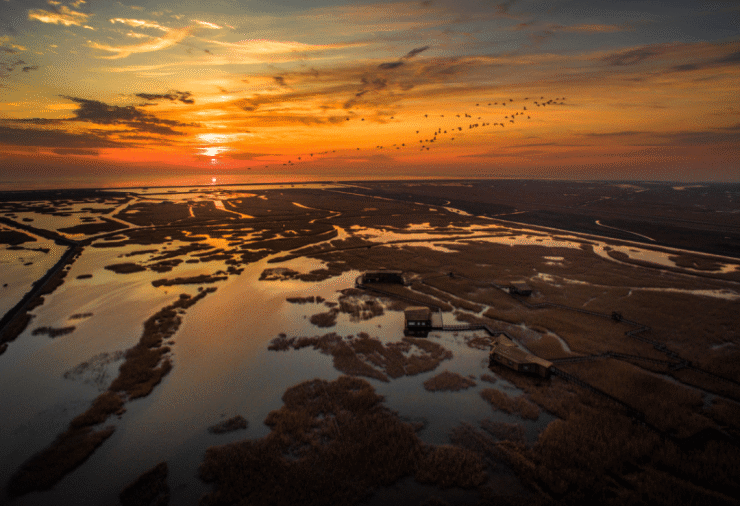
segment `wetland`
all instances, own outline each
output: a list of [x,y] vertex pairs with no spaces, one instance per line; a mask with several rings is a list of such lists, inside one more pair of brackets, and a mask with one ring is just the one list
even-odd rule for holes
[[[669,184],[620,185],[607,183],[520,181],[406,182],[402,181],[30,192],[0,193],[0,234],[3,316],[0,326],[0,401],[4,408],[0,446],[1,500],[14,504],[379,504],[391,497],[407,497],[410,504],[622,503],[627,502],[736,504],[740,491],[740,326],[740,222],[738,185],[708,185],[676,190]],[[525,375],[488,361],[500,333],[521,349],[549,361],[561,373],[544,378]],[[404,336],[404,309],[421,304],[438,310],[444,323],[425,338]],[[402,270],[406,284],[356,284],[363,271]],[[509,293],[512,283],[532,288],[531,297]],[[681,204],[693,199],[702,203],[701,212]]]

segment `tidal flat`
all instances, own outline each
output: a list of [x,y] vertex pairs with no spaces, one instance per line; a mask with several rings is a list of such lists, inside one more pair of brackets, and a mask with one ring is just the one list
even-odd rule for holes
[[[635,497],[668,504],[688,494],[701,502],[736,504],[740,479],[740,332],[736,320],[740,304],[740,260],[725,246],[688,248],[684,241],[654,241],[601,226],[605,221],[594,208],[593,226],[546,223],[528,209],[530,223],[508,222],[484,212],[482,192],[461,207],[460,185],[398,184],[393,187],[382,183],[293,185],[76,191],[67,197],[2,194],[3,271],[5,316],[0,333],[0,405],[4,406],[0,455],[3,500],[16,504],[115,504],[131,495],[129,486],[158,468],[155,499],[183,505],[261,502],[321,504],[327,489],[348,503],[378,504],[387,497],[414,497],[410,504],[491,504],[503,502],[569,503],[612,496],[615,503]],[[488,362],[496,338],[482,326],[509,336],[518,348],[548,360],[566,375],[534,378]],[[404,308],[421,305],[439,308],[444,325],[459,328],[433,331],[426,338],[404,337]],[[407,284],[356,285],[363,271],[400,270]],[[291,478],[311,468],[311,486],[288,494]],[[58,465],[46,457],[60,447],[81,456]],[[49,271],[65,275],[47,291],[38,280]],[[388,466],[381,448],[406,448]],[[275,484],[249,475],[274,469]],[[530,297],[513,294],[512,283],[532,288]],[[72,248],[77,254],[62,265],[58,260]],[[635,190],[608,186],[608,195]]]

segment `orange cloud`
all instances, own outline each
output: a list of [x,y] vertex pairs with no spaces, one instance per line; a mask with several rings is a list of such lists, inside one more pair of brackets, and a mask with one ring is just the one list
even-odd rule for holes
[[168,32],[170,29],[152,21],[141,20],[128,18],[114,18],[109,21],[114,24],[119,23],[125,24],[132,27],[137,28],[152,28],[160,30],[166,32]]
[[57,12],[52,12],[41,9],[33,9],[28,11],[28,20],[36,20],[44,23],[57,24],[62,24],[65,26],[82,26],[91,15],[72,10],[66,6],[61,6]]
[[122,46],[111,46],[88,41],[88,45],[92,48],[115,53],[115,55],[101,58],[110,59],[117,59],[124,58],[132,54],[157,51],[169,48],[183,40],[191,34],[191,30],[187,27],[182,29],[172,29],[168,31],[166,35],[139,44]]
[[204,27],[214,29],[222,29],[222,27],[216,24],[204,21],[202,21],[194,19],[192,21]]

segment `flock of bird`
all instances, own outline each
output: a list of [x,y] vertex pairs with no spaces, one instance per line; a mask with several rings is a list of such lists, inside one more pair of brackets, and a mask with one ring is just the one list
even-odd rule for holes
[[[512,98],[498,102],[478,103],[474,104],[476,108],[487,107],[506,107],[509,111],[503,117],[492,123],[485,120],[483,115],[489,113],[470,114],[466,112],[459,113],[454,116],[453,122],[469,119],[470,123],[436,127],[431,134],[422,134],[422,129],[416,129],[414,134],[423,136],[408,143],[395,143],[389,146],[376,145],[374,149],[381,150],[386,148],[400,150],[421,144],[418,151],[429,151],[432,144],[438,143],[446,138],[450,141],[455,141],[455,135],[463,135],[466,130],[488,127],[499,127],[503,128],[509,125],[516,125],[518,121],[531,119],[532,105],[539,108],[556,105],[565,105],[566,97],[558,97],[546,100],[542,97],[530,100],[528,96],[522,100],[530,104],[530,110],[526,104],[522,105],[517,104]],[[335,150],[307,153],[308,159],[318,156],[337,152]],[[284,166],[292,166],[296,165],[291,159],[281,164]],[[424,114],[423,119],[428,120],[435,116],[428,114]],[[298,162],[304,161],[306,154],[297,157]],[[440,114],[438,118],[445,118],[445,114]],[[360,147],[356,147],[357,152],[362,149]],[[389,120],[396,120],[393,115]],[[351,121],[348,116],[345,121]],[[365,118],[360,118],[360,121],[365,121]],[[268,163],[265,168],[271,167]]]

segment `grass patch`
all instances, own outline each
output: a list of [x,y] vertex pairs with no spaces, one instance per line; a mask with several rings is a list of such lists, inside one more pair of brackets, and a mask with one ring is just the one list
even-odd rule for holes
[[484,374],[480,376],[480,378],[481,380],[493,384],[497,382],[497,379],[494,377],[488,374]]
[[309,320],[312,324],[318,327],[323,328],[333,327],[336,323],[336,319],[338,311],[337,309],[333,309],[327,312],[318,313],[311,316]]
[[25,462],[11,477],[8,483],[7,492],[10,497],[17,497],[32,491],[50,489],[68,473],[83,463],[114,431],[114,427],[108,427],[95,431],[88,427],[72,428],[59,435],[51,445]]
[[510,414],[516,414],[524,419],[537,420],[540,413],[539,408],[533,403],[521,396],[513,398],[500,390],[487,388],[481,391],[480,394],[483,399],[490,403],[493,407]]
[[147,270],[146,267],[134,263],[128,262],[126,263],[114,264],[103,267],[106,269],[120,274],[124,274],[140,272]]
[[348,375],[369,377],[387,382],[391,378],[398,378],[404,376],[411,376],[436,369],[441,361],[452,358],[452,352],[433,342],[423,339],[404,337],[401,342],[385,343],[364,333],[360,333],[357,337],[349,336],[345,338],[334,333],[321,336],[290,338],[283,334],[271,341],[268,350],[283,351],[290,349],[299,349],[310,346],[333,357],[333,364],[336,369]]
[[247,428],[248,424],[247,420],[240,415],[236,415],[236,416],[213,425],[208,428],[208,432],[212,434],[222,434],[245,429]]
[[322,303],[326,300],[320,296],[309,296],[307,297],[287,297],[286,300],[287,301],[294,304],[319,303]]
[[646,420],[661,429],[680,437],[687,437],[714,424],[700,413],[704,403],[700,392],[674,383],[662,378],[656,374],[647,372],[635,365],[612,359],[572,364],[562,364],[562,368],[646,414]]
[[427,380],[423,384],[425,389],[432,392],[439,391],[457,391],[467,389],[476,386],[476,382],[471,379],[449,371],[443,371],[443,372]]
[[119,498],[122,506],[165,506],[169,504],[170,494],[170,490],[167,482],[168,468],[166,462],[161,462],[153,468],[147,471],[140,476],[133,482],[125,487],[119,495]]
[[374,488],[389,485],[406,476],[416,476],[419,481],[443,486],[474,487],[486,479],[481,460],[472,452],[446,447],[429,447],[419,440],[412,425],[399,420],[397,416],[382,405],[382,399],[365,380],[342,376],[335,381],[311,380],[289,388],[283,396],[284,406],[268,415],[265,422],[271,429],[270,434],[258,440],[250,440],[209,448],[199,470],[200,478],[214,485],[214,490],[202,498],[201,505],[232,504],[298,504],[307,505],[330,504],[354,504],[367,497]]
[[199,284],[214,283],[220,281],[226,280],[228,276],[204,275],[197,275],[199,276],[185,277],[179,277],[171,279],[160,279],[152,281],[152,285],[155,287],[164,286],[171,286],[187,284]]
[[38,327],[32,331],[32,335],[47,335],[52,338],[68,334],[74,331],[76,327],[75,326],[71,326],[56,328],[46,326],[42,327]]

